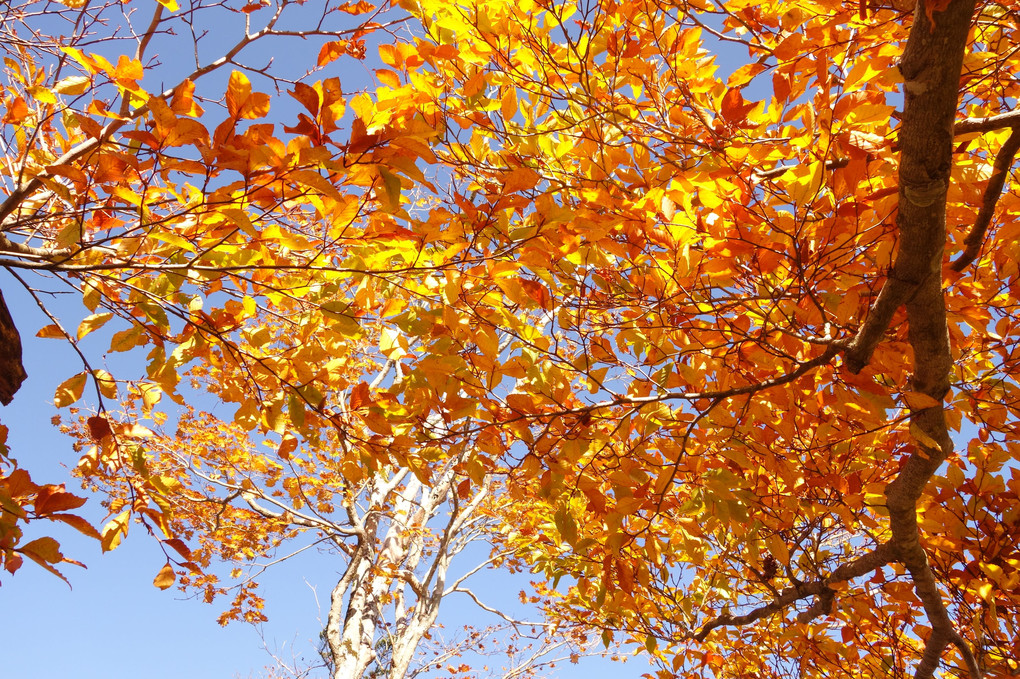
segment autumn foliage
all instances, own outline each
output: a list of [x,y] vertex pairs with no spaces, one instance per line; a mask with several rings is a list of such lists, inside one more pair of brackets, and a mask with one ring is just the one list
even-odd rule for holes
[[[76,472],[103,495],[111,516],[96,536],[111,550],[137,521],[163,542],[168,559],[154,583],[234,596],[223,619],[261,617],[254,579],[228,586],[226,571],[309,536],[330,544],[347,562],[341,599],[363,593],[367,612],[393,603],[397,629],[428,629],[425,600],[438,595],[456,536],[482,525],[497,564],[543,576],[549,623],[644,647],[666,676],[1014,676],[1020,669],[1020,450],[1016,441],[1020,194],[1013,167],[1020,140],[1019,6],[1010,2],[712,2],[404,1],[395,4],[193,3],[189,23],[227,10],[228,47],[194,46],[175,1],[130,3],[149,18],[116,38],[99,17],[119,22],[120,3],[47,10],[81,29],[6,45],[1,264],[46,307],[28,274],[44,272],[79,292],[85,310],[73,328],[56,315],[38,334],[73,344],[96,332],[114,353],[144,355],[144,374],[111,374],[80,348],[81,370],[56,387],[56,406],[89,408],[72,429],[84,450]],[[5,455],[0,543],[8,572],[28,557],[51,569],[65,561],[51,537],[21,544],[20,521],[50,518],[96,532],[69,512],[81,502],[58,486],[37,486]],[[302,35],[301,62],[266,64],[258,49]],[[34,25],[31,1],[2,20],[15,33]],[[339,658],[345,634],[338,611],[329,644]],[[183,43],[194,64],[164,58]],[[347,665],[359,677],[371,658]]]

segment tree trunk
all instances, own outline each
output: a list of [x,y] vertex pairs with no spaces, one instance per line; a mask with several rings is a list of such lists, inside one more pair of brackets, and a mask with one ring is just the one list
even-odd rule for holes
[[27,376],[22,361],[22,347],[19,333],[5,302],[2,293],[0,293],[0,402],[4,405],[10,404],[14,396]]

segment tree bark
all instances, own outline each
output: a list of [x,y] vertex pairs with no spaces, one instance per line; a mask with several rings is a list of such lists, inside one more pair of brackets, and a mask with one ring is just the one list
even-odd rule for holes
[[921,679],[933,676],[949,643],[959,646],[972,679],[981,675],[971,652],[952,624],[922,544],[917,519],[917,504],[930,479],[953,450],[942,402],[949,390],[952,359],[942,275],[946,237],[946,202],[952,167],[953,128],[957,113],[963,59],[975,5],[974,0],[954,0],[942,11],[934,10],[923,0],[916,9],[914,23],[899,67],[904,78],[905,103],[900,131],[899,201],[896,223],[900,246],[892,269],[872,313],[847,355],[850,370],[861,370],[890,325],[892,315],[901,304],[906,307],[909,342],[915,355],[910,389],[930,396],[938,405],[912,410],[910,420],[915,442],[907,460],[885,492],[892,536],[890,542],[898,561],[907,568],[932,628],[914,677]]
[[19,333],[3,297],[0,292],[0,403],[6,406],[12,402],[14,396],[27,376],[22,361],[22,347]]

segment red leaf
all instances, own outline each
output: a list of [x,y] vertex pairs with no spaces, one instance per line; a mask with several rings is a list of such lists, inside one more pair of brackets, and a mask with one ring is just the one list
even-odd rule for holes
[[96,415],[88,418],[87,423],[91,438],[97,443],[101,441],[106,437],[112,435],[112,430],[108,421],[105,417]]
[[352,390],[350,402],[350,406],[352,410],[358,410],[363,407],[366,407],[370,402],[369,386],[367,382],[361,382]]
[[750,103],[745,102],[739,88],[731,88],[727,92],[722,101],[721,108],[721,113],[724,119],[733,124],[738,124],[745,121],[748,113],[757,105],[754,102]]
[[181,555],[186,560],[191,560],[191,551],[183,541],[177,538],[170,538],[172,539],[163,540],[164,544],[168,545]]

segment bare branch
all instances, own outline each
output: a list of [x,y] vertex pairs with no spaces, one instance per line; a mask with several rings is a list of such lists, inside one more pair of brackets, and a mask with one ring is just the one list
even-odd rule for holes
[[541,622],[537,622],[518,620],[509,616],[500,610],[493,608],[483,603],[471,589],[463,587],[456,587],[448,592],[457,592],[465,594],[481,609],[495,615],[509,623],[516,626],[527,626],[552,629],[556,627],[555,623]]

